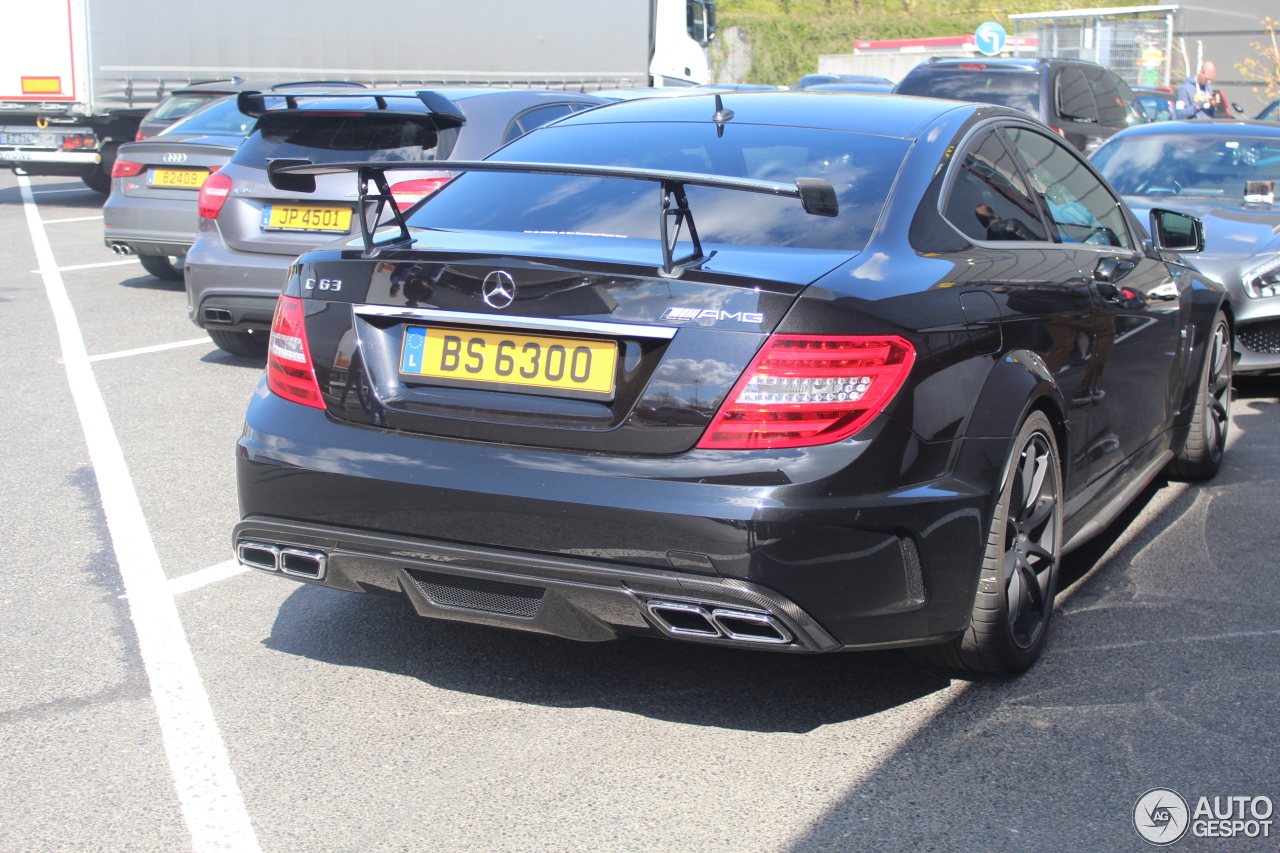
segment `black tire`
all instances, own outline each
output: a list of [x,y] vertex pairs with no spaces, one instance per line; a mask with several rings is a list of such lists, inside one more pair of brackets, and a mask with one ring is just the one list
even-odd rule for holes
[[[153,276],[166,281],[182,281],[184,277],[180,259],[176,259],[169,256],[161,256],[139,255],[139,260],[144,269]],[[179,260],[176,265],[173,260]]]
[[207,329],[209,336],[219,348],[233,355],[251,357],[259,357],[265,355],[267,351],[269,336],[269,332],[257,330],[238,331]]
[[1061,466],[1053,428],[1043,412],[1035,411],[1027,418],[1016,438],[987,541],[969,626],[963,635],[946,643],[908,650],[912,658],[931,665],[983,675],[1016,675],[1034,664],[1046,642],[1058,581],[1062,542],[1062,511]]
[[1211,479],[1218,473],[1223,459],[1230,422],[1232,372],[1234,344],[1230,326],[1224,314],[1220,313],[1216,316],[1207,341],[1204,363],[1200,373],[1196,400],[1186,441],[1182,449],[1168,465],[1167,472],[1170,477],[1186,480],[1203,481]]
[[109,195],[111,188],[111,176],[119,145],[115,141],[105,140],[100,149],[101,161],[91,175],[82,177],[82,181],[91,189],[103,195]]
[[82,177],[83,183],[92,190],[105,196],[110,194],[111,184],[111,179],[109,173],[94,172],[94,174]]

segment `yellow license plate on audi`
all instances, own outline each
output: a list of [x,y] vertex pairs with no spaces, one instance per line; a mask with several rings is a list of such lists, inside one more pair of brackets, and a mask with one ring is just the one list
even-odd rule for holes
[[261,227],[265,230],[323,232],[346,233],[350,231],[352,210],[348,208],[315,207],[290,205],[266,205],[263,209]]
[[148,185],[158,187],[169,187],[193,189],[199,189],[209,173],[207,170],[177,169],[152,169],[148,171],[147,181]]
[[612,341],[500,333],[441,327],[408,326],[405,331],[400,370],[404,374],[450,380],[448,384],[494,384],[563,392],[583,392],[608,395],[613,393],[617,345]]

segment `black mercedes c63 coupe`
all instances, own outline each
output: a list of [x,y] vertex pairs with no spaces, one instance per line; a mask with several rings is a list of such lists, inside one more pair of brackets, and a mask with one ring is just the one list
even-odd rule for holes
[[449,162],[453,180],[402,214],[387,187],[409,162],[273,161],[269,178],[278,189],[304,193],[320,174],[358,171],[366,214],[361,235],[303,255],[290,269],[274,320],[265,376],[249,406],[237,458],[241,517],[232,539],[243,564],[303,582],[405,599],[419,615],[598,641],[639,634],[727,646],[806,653],[911,646],[926,660],[979,673],[1014,674],[1032,665],[1046,641],[1062,556],[1104,528],[1157,473],[1204,480],[1219,469],[1229,420],[1232,318],[1222,290],[1173,253],[1199,249],[1203,230],[1190,216],[1152,210],[1149,233],[1085,160],[1050,130],[1008,108],[897,96],[777,92],[632,101],[582,112],[535,131],[481,161]]

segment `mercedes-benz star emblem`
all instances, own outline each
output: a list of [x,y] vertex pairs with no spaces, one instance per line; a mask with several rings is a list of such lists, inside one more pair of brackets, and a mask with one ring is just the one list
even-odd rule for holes
[[495,309],[503,309],[507,307],[515,300],[516,286],[510,274],[500,270],[489,273],[484,280],[482,287],[482,295],[486,304]]

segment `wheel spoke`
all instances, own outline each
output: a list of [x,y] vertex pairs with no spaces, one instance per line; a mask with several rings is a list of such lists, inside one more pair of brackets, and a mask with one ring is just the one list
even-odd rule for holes
[[1057,502],[1056,499],[1049,498],[1029,517],[1022,523],[1023,531],[1029,534],[1041,525],[1046,519],[1050,518],[1055,510]]
[[1030,605],[1034,608],[1037,613],[1043,613],[1044,608],[1043,603],[1044,597],[1038,576],[1026,561],[1020,563],[1019,570],[1023,578],[1023,583],[1027,590]]
[[1028,557],[1039,557],[1046,560],[1053,561],[1055,557],[1054,553],[1050,551],[1046,548],[1036,543],[1028,542],[1024,547]]
[[1031,489],[1029,495],[1025,497],[1025,509],[1033,509],[1040,493],[1048,468],[1049,462],[1047,453],[1036,457],[1035,471]]

